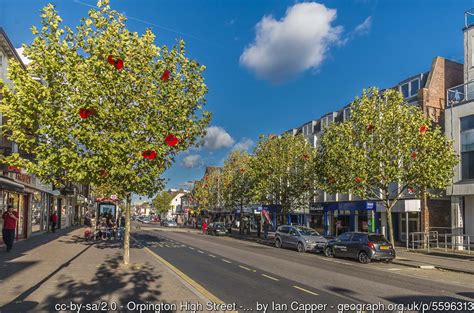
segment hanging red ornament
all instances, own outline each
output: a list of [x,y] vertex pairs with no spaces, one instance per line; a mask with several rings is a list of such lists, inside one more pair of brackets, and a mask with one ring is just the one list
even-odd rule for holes
[[79,110],[79,114],[82,119],[86,119],[95,114],[96,114],[96,111],[93,109],[80,108]]
[[154,160],[156,157],[156,151],[152,150],[147,150],[142,152],[142,156],[147,159]]
[[107,177],[109,174],[107,170],[103,169],[101,169],[100,172],[100,176],[103,177]]
[[116,60],[114,65],[117,70],[121,70],[122,69],[124,65],[124,61],[122,59],[118,59]]
[[427,129],[427,125],[424,124],[420,126],[419,128],[419,132],[422,136],[423,135],[426,133]]
[[240,169],[240,172],[243,173],[245,172],[245,169],[241,168],[243,169]]
[[169,70],[165,70],[162,74],[161,78],[163,81],[167,81],[170,77],[170,72]]
[[169,134],[165,139],[165,141],[167,145],[172,147],[177,145],[179,141],[177,137],[172,134]]
[[304,156],[303,154],[303,158],[305,161],[309,160],[309,157],[306,153]]
[[121,70],[123,68],[124,64],[124,63],[123,59],[117,58],[119,59],[114,59],[112,55],[109,55],[107,59],[108,63],[115,66],[114,67],[118,70]]
[[208,176],[205,176],[204,179],[205,180],[207,181],[208,180]]
[[414,160],[416,160],[417,156],[417,152],[415,151],[414,150],[411,154],[411,158]]
[[356,177],[355,180],[356,183],[361,183],[362,181],[363,180],[359,177]]
[[373,124],[369,124],[367,127],[367,131],[369,131],[369,132],[373,130],[374,130],[375,126]]
[[414,189],[410,187],[407,188],[409,194],[414,194]]

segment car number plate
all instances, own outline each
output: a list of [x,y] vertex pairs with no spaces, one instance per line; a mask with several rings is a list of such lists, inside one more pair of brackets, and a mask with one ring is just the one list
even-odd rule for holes
[[383,250],[389,250],[389,246],[381,246],[380,249]]

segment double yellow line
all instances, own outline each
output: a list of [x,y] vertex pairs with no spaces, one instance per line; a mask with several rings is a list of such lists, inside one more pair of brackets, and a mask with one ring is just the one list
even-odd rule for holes
[[[144,250],[152,256],[158,261],[167,267],[171,270],[183,280],[191,286],[198,292],[203,296],[209,300],[210,302],[223,305],[225,303],[206,289],[201,285],[170,263],[154,252],[150,249],[139,242],[139,241],[132,237],[133,240],[142,246],[143,246]],[[225,311],[230,313],[238,311]]]

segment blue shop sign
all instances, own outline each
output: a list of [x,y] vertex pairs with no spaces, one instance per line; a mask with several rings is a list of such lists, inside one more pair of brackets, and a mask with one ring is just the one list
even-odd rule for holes
[[345,202],[339,202],[325,203],[323,204],[324,210],[325,212],[329,211],[342,210],[375,210],[376,208],[376,203],[373,201],[349,201]]

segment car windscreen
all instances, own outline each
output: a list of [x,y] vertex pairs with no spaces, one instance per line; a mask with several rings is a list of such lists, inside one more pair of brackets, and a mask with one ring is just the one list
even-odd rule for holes
[[381,243],[383,244],[388,243],[388,242],[383,235],[369,235],[368,238],[369,242],[376,243]]
[[320,234],[316,231],[312,229],[308,228],[306,228],[300,227],[302,228],[297,228],[301,235],[306,236],[319,236]]

